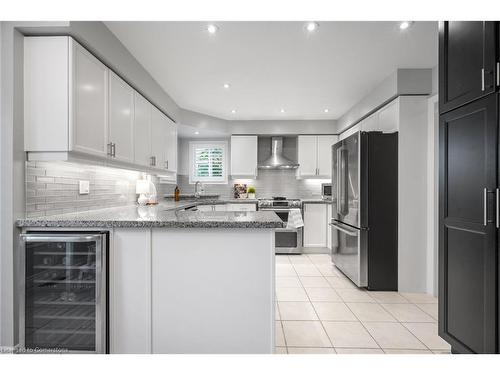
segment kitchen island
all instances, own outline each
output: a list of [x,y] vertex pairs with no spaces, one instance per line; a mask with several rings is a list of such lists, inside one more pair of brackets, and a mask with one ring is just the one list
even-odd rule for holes
[[165,202],[157,206],[147,207],[130,206],[85,212],[18,220],[18,225],[25,231],[109,231],[109,333],[111,353],[273,353],[274,346],[274,229],[283,227],[282,221],[273,212],[248,212],[222,211],[204,212],[183,210],[198,202]]

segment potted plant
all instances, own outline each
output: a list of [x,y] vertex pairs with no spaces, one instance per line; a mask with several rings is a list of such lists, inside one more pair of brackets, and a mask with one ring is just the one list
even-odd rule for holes
[[248,195],[248,199],[255,199],[255,188],[251,186],[252,187],[249,187],[247,191]]

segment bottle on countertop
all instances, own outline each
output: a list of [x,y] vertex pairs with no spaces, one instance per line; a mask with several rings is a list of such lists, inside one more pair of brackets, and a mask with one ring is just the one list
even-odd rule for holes
[[176,202],[180,201],[180,189],[176,185],[174,192],[174,201]]

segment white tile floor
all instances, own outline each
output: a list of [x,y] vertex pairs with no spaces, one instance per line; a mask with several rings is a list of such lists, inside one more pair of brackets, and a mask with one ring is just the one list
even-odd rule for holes
[[372,292],[357,288],[354,284],[333,266],[329,255],[319,254],[306,255],[276,255],[276,354],[363,354],[367,353],[412,354],[450,353],[450,346],[437,335],[437,299],[432,296],[424,294],[387,292]]

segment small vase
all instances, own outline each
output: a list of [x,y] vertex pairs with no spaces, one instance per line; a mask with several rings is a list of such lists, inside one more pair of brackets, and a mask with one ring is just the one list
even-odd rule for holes
[[255,199],[255,193],[248,193],[248,199]]

